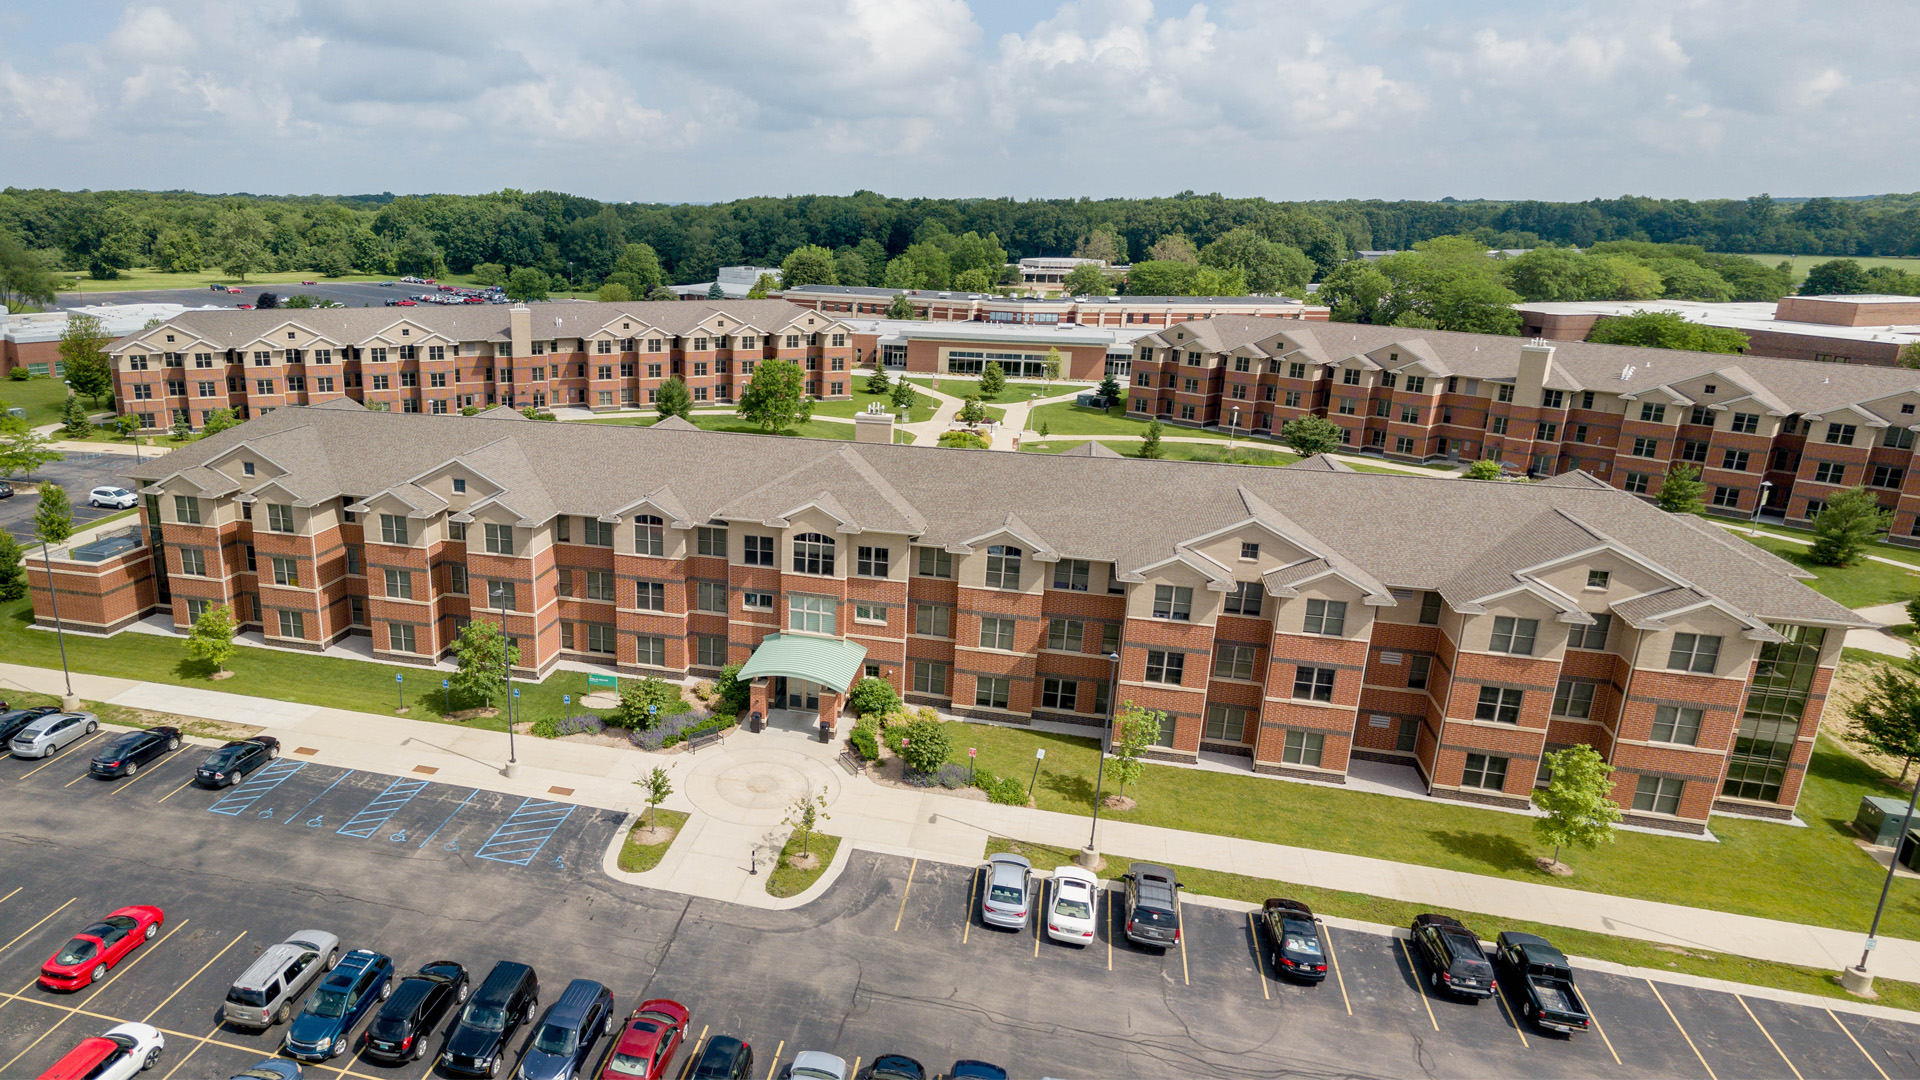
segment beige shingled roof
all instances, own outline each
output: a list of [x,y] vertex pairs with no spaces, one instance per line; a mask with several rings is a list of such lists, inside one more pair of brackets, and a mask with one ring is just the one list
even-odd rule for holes
[[1613,542],[1758,620],[1864,625],[1851,612],[1810,590],[1774,563],[1746,556],[1744,541],[1673,515],[1609,487],[1464,482],[1448,478],[1183,462],[979,452],[743,434],[332,409],[287,407],[128,470],[139,481],[205,473],[197,467],[243,441],[265,446],[269,436],[306,432],[274,443],[275,458],[310,497],[335,493],[363,497],[409,481],[451,459],[462,459],[509,489],[499,499],[527,521],[565,513],[606,517],[666,486],[692,522],[730,515],[760,521],[825,497],[857,528],[908,533],[928,545],[965,545],[1012,528],[1062,557],[1115,561],[1124,573],[1171,559],[1184,543],[1257,517],[1297,536],[1313,555],[1347,574],[1389,587],[1487,595],[1515,581],[1514,573],[1551,557]]

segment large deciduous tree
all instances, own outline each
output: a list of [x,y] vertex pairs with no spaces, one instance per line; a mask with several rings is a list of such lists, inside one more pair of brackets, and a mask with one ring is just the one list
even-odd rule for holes
[[1914,758],[1920,755],[1920,658],[1910,652],[1909,657],[1896,662],[1866,665],[1870,669],[1865,690],[1846,707],[1846,716],[1857,725],[1866,744],[1875,751],[1901,760],[1903,766],[1898,782],[1904,786]]
[[1555,848],[1548,866],[1558,868],[1560,852],[1568,846],[1591,850],[1613,841],[1613,828],[1621,819],[1620,807],[1611,799],[1613,768],[1592,747],[1580,744],[1546,754],[1543,760],[1552,773],[1547,787],[1533,789],[1531,800],[1546,816],[1534,820],[1535,833]]
[[1343,429],[1325,418],[1308,414],[1283,423],[1280,434],[1283,442],[1296,453],[1304,457],[1334,452],[1342,446]]
[[809,244],[796,249],[787,255],[781,265],[780,288],[789,289],[804,285],[838,285],[836,261],[832,251],[818,245]]
[[781,432],[805,423],[811,418],[812,400],[808,395],[806,373],[795,362],[784,360],[767,360],[758,364],[747,386],[740,394],[738,411],[742,417],[767,432]]

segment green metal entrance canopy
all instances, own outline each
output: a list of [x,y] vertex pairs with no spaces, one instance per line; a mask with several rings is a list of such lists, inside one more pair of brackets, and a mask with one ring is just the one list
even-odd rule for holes
[[736,677],[748,681],[763,676],[781,676],[813,682],[843,695],[861,672],[867,650],[863,645],[848,640],[792,634],[776,634],[763,639]]

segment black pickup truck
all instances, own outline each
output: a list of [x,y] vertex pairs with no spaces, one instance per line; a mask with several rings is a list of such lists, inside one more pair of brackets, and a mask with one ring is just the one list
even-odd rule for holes
[[1497,938],[1494,961],[1500,985],[1512,988],[1519,998],[1521,1015],[1543,1029],[1568,1034],[1589,1029],[1591,1021],[1583,1000],[1575,987],[1567,959],[1560,951],[1539,936],[1504,930]]

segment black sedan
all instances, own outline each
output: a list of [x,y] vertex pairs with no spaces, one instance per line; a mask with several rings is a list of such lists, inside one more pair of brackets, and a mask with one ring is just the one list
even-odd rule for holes
[[112,739],[92,759],[89,772],[95,777],[109,779],[135,776],[141,766],[148,764],[165,754],[178,750],[182,744],[182,734],[179,729],[169,726],[157,726],[149,729],[128,732]]
[[271,736],[257,736],[247,739],[230,742],[216,750],[196,769],[195,782],[215,788],[231,786],[246,776],[279,756],[279,741]]
[[1275,973],[1308,982],[1320,982],[1325,978],[1328,967],[1323,949],[1317,920],[1306,904],[1287,899],[1267,899],[1257,921],[1262,927]]
[[370,1057],[394,1063],[421,1059],[427,1052],[427,1044],[451,1010],[468,998],[470,976],[461,964],[450,960],[436,960],[423,965],[418,972],[400,980],[368,1029],[365,1053]]
[[885,1054],[875,1059],[871,1066],[861,1074],[861,1080],[926,1080],[927,1072],[920,1062],[904,1055],[894,1054]]
[[0,743],[7,742],[35,720],[52,713],[61,711],[58,705],[52,706],[40,706],[0,712]]

